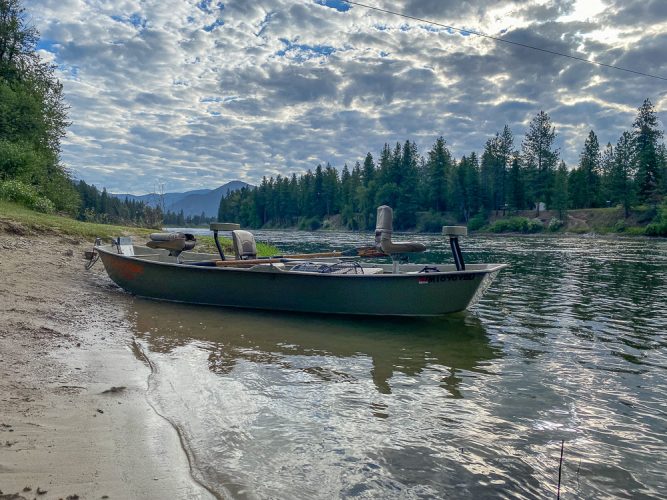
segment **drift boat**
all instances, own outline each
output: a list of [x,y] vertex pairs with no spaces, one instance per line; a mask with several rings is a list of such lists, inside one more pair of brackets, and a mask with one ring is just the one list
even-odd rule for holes
[[[360,254],[390,257],[392,263],[380,264],[347,257],[344,252],[258,258],[253,235],[234,224],[215,223],[211,225],[220,255],[194,253],[195,238],[181,233],[154,233],[146,247],[133,245],[129,239],[119,238],[110,245],[96,244],[94,252],[99,255],[110,278],[123,289],[138,296],[155,299],[216,306],[325,314],[400,316],[437,316],[464,310],[478,299],[505,264],[465,264],[457,238],[468,234],[465,227],[443,226],[443,234],[449,237],[455,264],[409,264],[407,257],[412,253],[426,251],[422,243],[392,241],[392,208],[382,205],[378,210],[374,247]],[[224,254],[218,240],[219,230],[231,230],[235,256],[232,260]]]

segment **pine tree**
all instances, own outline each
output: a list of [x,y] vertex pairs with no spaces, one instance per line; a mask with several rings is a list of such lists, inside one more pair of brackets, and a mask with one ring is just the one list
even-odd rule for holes
[[376,172],[373,157],[369,151],[364,160],[362,171],[362,188],[359,195],[360,199],[360,209],[363,215],[363,222],[365,230],[371,228],[374,221],[375,213],[375,200],[377,187]]
[[636,189],[638,200],[642,203],[649,203],[656,205],[660,196],[659,189],[661,182],[660,176],[661,172],[661,159],[659,155],[659,141],[663,136],[663,132],[658,127],[658,118],[651,101],[647,98],[638,110],[638,114],[633,124],[633,137],[637,164],[636,181]]
[[451,155],[447,147],[444,139],[441,135],[436,141],[431,149],[428,153],[428,159],[426,164],[426,168],[428,177],[428,208],[438,211],[444,211],[448,209],[447,203],[448,191],[448,179],[450,175],[451,165]]
[[619,203],[623,204],[625,217],[629,216],[631,206],[634,200],[634,192],[632,188],[632,178],[636,171],[637,157],[636,159],[637,152],[632,134],[626,131],[620,136],[615,149],[614,160],[612,167],[610,183],[610,198],[615,203]]
[[552,201],[552,208],[558,212],[560,220],[565,221],[567,215],[568,199],[568,172],[564,161],[561,161],[554,177],[554,183]]
[[396,227],[402,229],[414,228],[416,221],[416,213],[418,206],[417,197],[417,167],[419,154],[415,142],[406,141],[403,146],[401,157],[400,178],[397,183],[399,191],[398,203],[396,209]]
[[582,185],[583,208],[600,207],[600,197],[601,157],[598,139],[593,130],[591,130],[585,142],[583,151],[581,153],[579,167],[582,173],[581,177]]
[[611,143],[608,143],[601,155],[601,170],[600,193],[600,199],[602,203],[602,206],[608,206],[611,202],[611,178],[614,162],[614,149]]
[[506,124],[502,133],[498,133],[486,142],[482,158],[480,170],[480,184],[482,204],[486,210],[495,210],[496,212],[505,205],[507,196],[507,174],[510,167],[513,147],[513,136],[509,128]]
[[523,172],[519,164],[519,158],[515,156],[512,160],[508,175],[507,186],[507,202],[510,210],[521,210],[525,208],[525,187],[523,177]]
[[551,200],[551,190],[553,183],[553,176],[558,158],[558,149],[552,149],[556,134],[555,129],[547,113],[540,111],[530,124],[522,145],[522,160],[527,180],[529,201],[536,206],[538,216],[540,201],[549,204]]

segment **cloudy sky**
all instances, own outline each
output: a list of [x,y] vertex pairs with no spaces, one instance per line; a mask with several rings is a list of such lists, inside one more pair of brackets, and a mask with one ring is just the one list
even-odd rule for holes
[[[31,20],[41,33],[40,55],[58,65],[73,123],[63,144],[63,161],[77,177],[113,192],[148,193],[163,185],[166,191],[212,188],[235,179],[257,184],[263,176],[297,173],[327,162],[338,168],[362,159],[368,150],[376,157],[384,142],[414,140],[424,154],[441,134],[456,157],[482,149],[486,140],[509,123],[518,148],[529,122],[541,108],[550,114],[556,126],[562,156],[571,168],[575,164],[588,131],[593,128],[603,144],[616,142],[622,131],[629,128],[643,99],[650,97],[663,121],[667,118],[667,82],[587,64],[331,0],[25,0]],[[564,0],[556,1],[366,0],[362,3],[622,67],[667,77],[667,0]]]

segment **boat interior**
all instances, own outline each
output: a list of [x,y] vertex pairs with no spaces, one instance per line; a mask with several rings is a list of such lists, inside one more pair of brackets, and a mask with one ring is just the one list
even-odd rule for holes
[[[426,251],[426,245],[416,242],[396,242],[392,241],[393,225],[393,212],[389,206],[378,207],[374,247],[370,247],[375,257],[384,257],[392,263],[360,262],[363,252],[352,256],[344,252],[332,252],[316,254],[284,255],[269,257],[258,257],[257,247],[253,233],[240,229],[239,224],[225,223],[212,223],[211,228],[219,255],[195,252],[196,239],[194,235],[186,233],[153,233],[145,247],[133,245],[130,238],[117,238],[106,250],[143,260],[183,266],[192,266],[239,269],[257,272],[287,272],[311,274],[352,275],[389,275],[492,271],[500,265],[490,264],[464,264],[457,237],[467,235],[467,228],[456,226],[443,226],[443,234],[449,237],[455,264],[409,264],[409,255]],[[234,256],[225,255],[218,237],[219,231],[230,231]]]
[[[230,264],[219,268],[215,264],[220,262],[219,255],[190,251],[182,252],[178,258],[170,254],[169,250],[159,249],[153,249],[137,245],[132,245],[132,252],[127,247],[123,250],[123,254],[142,260],[184,266],[215,267],[219,269],[240,269],[258,272],[293,272],[313,274],[374,275],[448,273],[458,272],[455,264],[431,264],[401,263],[397,266],[392,263],[375,263],[359,261],[359,257],[322,257],[293,259],[289,257],[269,257],[254,259],[250,261],[235,259],[223,261]],[[474,272],[495,270],[499,265],[493,264],[466,264],[466,271]],[[116,245],[107,245],[106,249],[115,253],[118,251]],[[267,262],[257,262],[263,260]]]

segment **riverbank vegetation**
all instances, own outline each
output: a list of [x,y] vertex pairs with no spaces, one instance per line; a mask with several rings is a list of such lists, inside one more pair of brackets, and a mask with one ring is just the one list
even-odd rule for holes
[[[305,174],[264,178],[258,187],[239,190],[220,200],[218,220],[238,221],[245,227],[318,229],[322,227],[374,229],[376,207],[386,203],[394,208],[396,230],[438,231],[442,225],[464,223],[472,230],[533,232],[539,230],[578,231],[582,227],[568,211],[622,206],[622,214],[604,229],[667,236],[667,154],[653,103],[646,98],[629,130],[622,133],[615,145],[601,146],[593,129],[583,138],[578,165],[568,168],[554,144],[557,133],[549,115],[541,110],[533,119],[519,145],[508,125],[487,140],[480,156],[475,151],[456,159],[441,136],[424,156],[410,140],[391,146],[386,143],[376,160],[370,152],[352,166],[344,165],[341,171],[327,164]],[[36,51],[39,33],[29,24],[20,0],[0,0],[0,200],[18,203],[46,214],[63,213],[83,221],[160,228],[166,221],[161,208],[130,200],[121,200],[81,180],[75,181],[60,159],[61,143],[69,123],[62,85],[56,77],[56,66],[42,61]],[[169,221],[186,221],[182,214],[167,214]],[[555,213],[545,222],[542,215],[546,209]],[[635,231],[633,223],[641,218],[641,231]],[[499,214],[512,218],[500,223]],[[194,217],[193,225],[206,217]]]
[[[106,241],[119,236],[132,236],[136,238],[148,238],[151,229],[127,226],[80,221],[67,216],[55,214],[48,214],[30,209],[20,204],[0,200],[0,231],[21,236],[35,234],[59,235],[93,242],[95,238],[99,237]],[[197,242],[196,251],[201,252],[218,254],[213,237],[197,235]],[[277,255],[281,253],[277,247],[257,241],[258,256],[263,257]],[[233,255],[232,240],[221,236],[220,242],[226,254]]]
[[28,16],[19,0],[0,0],[0,199],[18,203],[44,213],[60,212],[85,221],[157,227],[161,224],[162,215],[160,210],[141,203],[119,200],[82,181],[75,182],[67,168],[60,162],[61,141],[65,136],[69,123],[62,85],[56,77],[56,66],[41,60],[36,50],[40,34],[28,21]]
[[0,200],[0,226],[7,232],[20,235],[27,234],[56,234],[82,238],[91,241],[98,237],[105,239],[109,239],[113,237],[128,235],[147,236],[151,230],[143,228],[80,221],[65,215],[43,213],[26,207],[21,204]]

